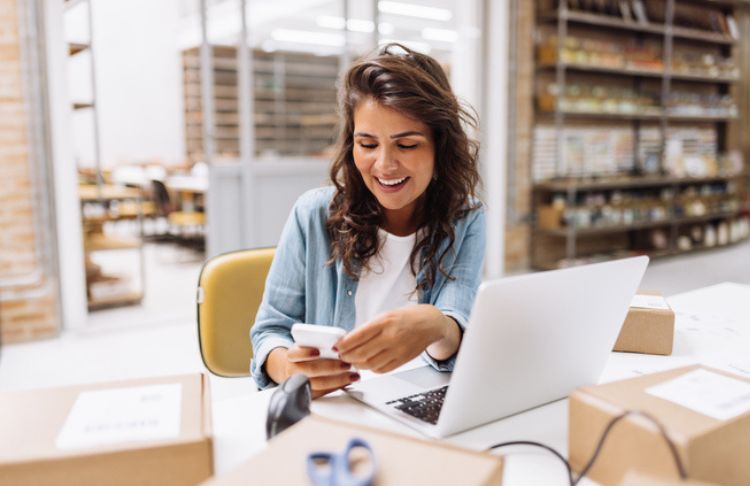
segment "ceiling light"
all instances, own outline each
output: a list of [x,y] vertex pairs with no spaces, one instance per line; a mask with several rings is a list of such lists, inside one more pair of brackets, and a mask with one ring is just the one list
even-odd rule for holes
[[427,40],[446,42],[455,43],[458,39],[458,34],[455,30],[432,28],[423,28],[422,31],[422,37]]
[[393,39],[382,39],[378,42],[380,46],[391,43],[397,43],[407,47],[411,49],[425,54],[429,54],[432,48],[429,44],[424,42],[403,40]]
[[325,15],[321,15],[316,18],[316,25],[320,27],[339,30],[343,30],[345,25],[345,21],[343,17],[331,16]]
[[[322,15],[317,17],[316,18],[316,25],[320,27],[325,28],[340,30],[344,29],[345,22],[343,17]],[[374,28],[374,24],[372,21],[361,19],[349,19],[347,23],[349,31],[369,33],[373,32]],[[393,33],[395,29],[392,23],[383,22],[379,24],[379,32],[382,34],[389,35]]]
[[451,10],[407,3],[391,1],[379,1],[378,4],[379,11],[383,13],[398,15],[421,18],[440,21],[447,21],[452,18],[452,14]]
[[345,40],[343,36],[339,34],[317,32],[313,31],[309,31],[286,29],[276,29],[271,32],[271,38],[277,41],[284,42],[290,42],[304,44],[313,44],[338,47],[344,46]]

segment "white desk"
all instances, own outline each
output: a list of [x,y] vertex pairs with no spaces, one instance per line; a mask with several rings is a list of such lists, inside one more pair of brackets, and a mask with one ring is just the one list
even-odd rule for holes
[[[676,329],[673,355],[668,357],[619,353],[613,353],[605,369],[602,381],[610,381],[677,367],[698,362],[750,375],[750,286],[726,283],[670,297],[668,301],[676,313]],[[265,421],[267,405],[272,390],[217,400],[213,402],[215,466],[217,475],[232,468],[265,447]],[[447,438],[449,442],[480,450],[496,442],[520,439],[540,441],[555,448],[563,454],[567,454],[567,401],[566,399]],[[533,448],[504,449],[506,455],[505,486],[527,485],[567,485],[567,480],[563,464],[547,452]],[[313,413],[418,436],[416,432],[339,393],[313,402]],[[593,481],[582,481],[581,485],[593,485]]]

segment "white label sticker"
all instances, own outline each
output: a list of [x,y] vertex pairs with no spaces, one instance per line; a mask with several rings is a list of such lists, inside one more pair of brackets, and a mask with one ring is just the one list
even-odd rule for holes
[[76,449],[138,441],[146,441],[172,439],[178,437],[180,431],[182,390],[182,384],[166,384],[83,392],[77,398],[56,440],[56,446],[60,449]]
[[651,309],[658,309],[669,310],[670,308],[667,303],[665,298],[661,296],[655,295],[648,295],[636,294],[633,298],[631,302],[630,307],[644,308]]
[[738,416],[750,411],[750,383],[701,369],[698,369],[671,380],[646,389],[647,393],[672,402],[697,412],[719,420],[727,420]]

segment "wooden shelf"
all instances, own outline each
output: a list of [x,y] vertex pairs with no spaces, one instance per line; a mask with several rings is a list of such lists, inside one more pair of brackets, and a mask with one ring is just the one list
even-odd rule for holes
[[[565,118],[576,119],[620,120],[625,121],[639,120],[644,121],[657,121],[662,118],[662,114],[634,113],[616,113],[566,110],[562,110],[561,112]],[[539,111],[538,115],[549,117],[555,116],[555,112],[551,111]]]
[[88,306],[89,310],[93,310],[111,307],[136,304],[140,303],[143,298],[143,294],[141,292],[134,291],[117,296],[98,299],[88,299]]
[[70,56],[72,56],[90,48],[90,44],[72,42],[68,44],[68,52]]
[[686,216],[675,219],[675,224],[679,225],[683,225],[704,222],[719,219],[732,218],[738,216],[739,211],[727,211],[707,214],[699,216]]
[[140,190],[128,187],[109,185],[103,185],[101,188],[101,194],[97,185],[79,185],[78,191],[81,202],[93,202],[103,200],[113,200],[136,199],[141,198]]
[[[565,70],[583,73],[606,74],[638,77],[663,78],[667,73],[663,70],[640,69],[625,67],[615,67],[591,65],[579,63],[560,63]],[[669,72],[669,77],[674,80],[681,81],[689,81],[711,83],[736,83],[741,79],[737,76],[714,76],[706,74],[697,74],[678,72]],[[538,69],[547,71],[557,69],[557,64],[544,63],[537,66]]]
[[679,185],[703,184],[727,181],[740,177],[739,173],[734,175],[724,175],[701,178],[692,178],[665,176],[633,176],[591,179],[569,179],[543,182],[535,185],[534,190],[551,192],[586,191],[595,191],[613,189],[627,189]]
[[[611,16],[575,11],[569,11],[563,16],[563,20],[567,19],[568,22],[586,25],[597,26],[648,34],[664,37],[667,35],[666,28],[663,24],[652,23],[644,24],[634,21],[627,22],[619,18]],[[673,27],[672,34],[674,38],[689,40],[722,45],[731,45],[736,43],[736,40],[729,36],[723,34],[700,30],[678,27]],[[556,22],[558,19],[558,13],[544,16],[541,18],[548,22]]]
[[115,250],[132,249],[139,249],[142,245],[142,240],[135,238],[131,238],[111,236],[100,234],[84,235],[84,248],[86,252]]
[[697,216],[676,218],[654,221],[637,222],[626,225],[601,226],[576,228],[568,227],[564,227],[553,229],[539,228],[535,229],[538,233],[560,237],[566,237],[574,234],[581,237],[625,232],[646,229],[663,226],[691,224],[709,221],[719,219],[724,219],[736,217],[739,213],[738,211],[727,211]]
[[[574,23],[604,27],[663,36],[665,33],[665,29],[663,25],[655,24],[644,24],[634,21],[627,22],[617,17],[568,10],[563,19],[569,22]],[[559,14],[556,12],[543,16],[541,19],[548,22],[557,22]]]
[[95,106],[93,102],[73,102],[72,106],[73,110],[80,110],[92,108]]
[[[612,255],[612,259],[622,258],[628,256],[647,255],[652,259],[657,259],[709,251],[724,249],[737,245],[748,240],[748,238],[744,238],[739,240],[722,245],[715,245],[710,247],[706,246],[693,247],[689,250],[670,249],[645,251],[633,250],[629,252],[620,254]],[[559,262],[536,262],[533,267],[540,270],[554,270],[562,268]],[[605,261],[597,258],[596,261]],[[581,259],[586,259],[584,255]]]
[[537,228],[535,231],[542,234],[546,234],[551,236],[566,237],[571,234],[582,237],[596,235],[625,232],[663,226],[668,226],[673,223],[667,218],[667,220],[640,222],[634,223],[627,225],[621,225],[603,226],[579,228],[565,227],[557,229],[551,229]]

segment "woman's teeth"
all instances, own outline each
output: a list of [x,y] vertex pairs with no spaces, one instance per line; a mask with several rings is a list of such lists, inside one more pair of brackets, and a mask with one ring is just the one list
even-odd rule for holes
[[394,186],[402,183],[408,178],[406,177],[402,177],[404,178],[396,179],[385,179],[377,178],[380,183],[387,186]]

